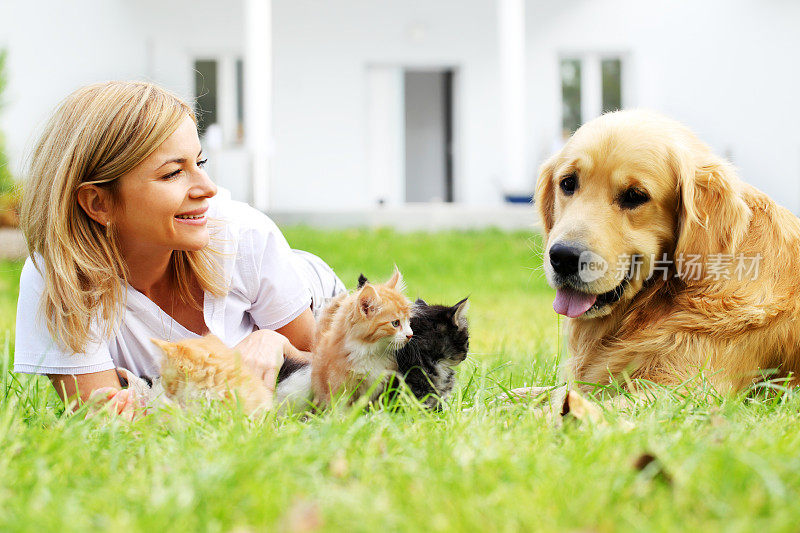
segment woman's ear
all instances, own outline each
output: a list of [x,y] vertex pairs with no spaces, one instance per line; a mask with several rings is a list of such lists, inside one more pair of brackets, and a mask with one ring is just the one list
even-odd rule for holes
[[554,222],[554,192],[553,175],[555,167],[557,155],[555,155],[541,165],[539,172],[536,189],[535,202],[543,229],[545,234],[549,233],[553,226]]
[[679,205],[679,214],[675,256],[722,254],[734,253],[737,246],[746,233],[752,214],[742,195],[742,185],[732,165],[709,152],[698,154],[686,149],[682,154],[674,158],[674,170],[677,174]]
[[77,201],[84,212],[91,218],[103,226],[107,226],[111,221],[111,213],[112,203],[109,191],[95,185],[89,184],[80,187],[77,192]]

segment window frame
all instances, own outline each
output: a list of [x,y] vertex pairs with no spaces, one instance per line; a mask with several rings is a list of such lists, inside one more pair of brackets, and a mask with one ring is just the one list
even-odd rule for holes
[[622,51],[611,50],[599,51],[573,50],[558,52],[556,63],[556,77],[558,105],[557,124],[557,131],[560,138],[565,141],[572,132],[566,132],[563,127],[564,117],[563,81],[561,69],[562,62],[566,60],[578,60],[580,64],[580,121],[581,125],[602,114],[603,106],[603,95],[602,62],[608,60],[620,60],[620,110],[635,105],[632,98],[633,92],[631,84],[631,69],[632,61],[629,53]]

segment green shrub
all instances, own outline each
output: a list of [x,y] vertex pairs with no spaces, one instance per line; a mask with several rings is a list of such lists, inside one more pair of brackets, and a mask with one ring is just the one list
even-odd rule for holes
[[[10,193],[15,187],[15,181],[10,169],[5,149],[5,140],[2,131],[0,131],[0,193]],[[1,112],[4,104],[3,96],[7,83],[6,63],[7,55],[7,51],[0,49],[0,110]]]

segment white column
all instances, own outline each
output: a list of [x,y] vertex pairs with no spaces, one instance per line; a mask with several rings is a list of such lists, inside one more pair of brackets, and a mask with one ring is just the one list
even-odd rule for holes
[[582,123],[585,123],[599,116],[602,112],[602,82],[601,59],[597,54],[588,54],[582,57],[581,78],[581,113]]
[[504,156],[504,176],[503,183],[507,193],[532,192],[533,180],[527,175],[525,122],[525,0],[498,0],[498,27],[501,83],[503,144]]
[[218,73],[217,77],[218,83],[218,107],[217,109],[219,124],[222,129],[223,135],[224,147],[230,146],[236,139],[237,118],[236,97],[236,58],[230,54],[222,55],[218,60]]
[[272,137],[272,75],[271,0],[244,0],[244,11],[245,52],[244,57],[244,117],[245,143],[251,160],[252,202],[258,209],[265,210],[269,208],[270,168],[273,142]]
[[367,69],[368,145],[368,168],[371,199],[376,206],[381,201],[386,205],[401,205],[405,199],[405,119],[403,70],[399,67],[372,66]]

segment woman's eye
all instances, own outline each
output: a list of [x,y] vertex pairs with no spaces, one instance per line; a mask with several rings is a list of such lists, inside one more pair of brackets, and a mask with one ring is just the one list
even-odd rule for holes
[[196,164],[198,168],[203,168],[206,164],[208,162],[208,158],[202,160],[197,162]]
[[564,194],[569,195],[573,194],[577,186],[577,178],[576,174],[570,174],[560,180],[559,185]]
[[162,180],[167,180],[172,179],[176,177],[180,174],[182,170],[180,169],[161,177]]
[[620,197],[619,202],[622,208],[627,209],[633,209],[647,202],[650,198],[647,193],[639,189],[634,188],[630,188],[624,191]]
[[391,323],[393,327],[397,328],[398,327],[400,326],[400,321],[398,320],[396,320]]

